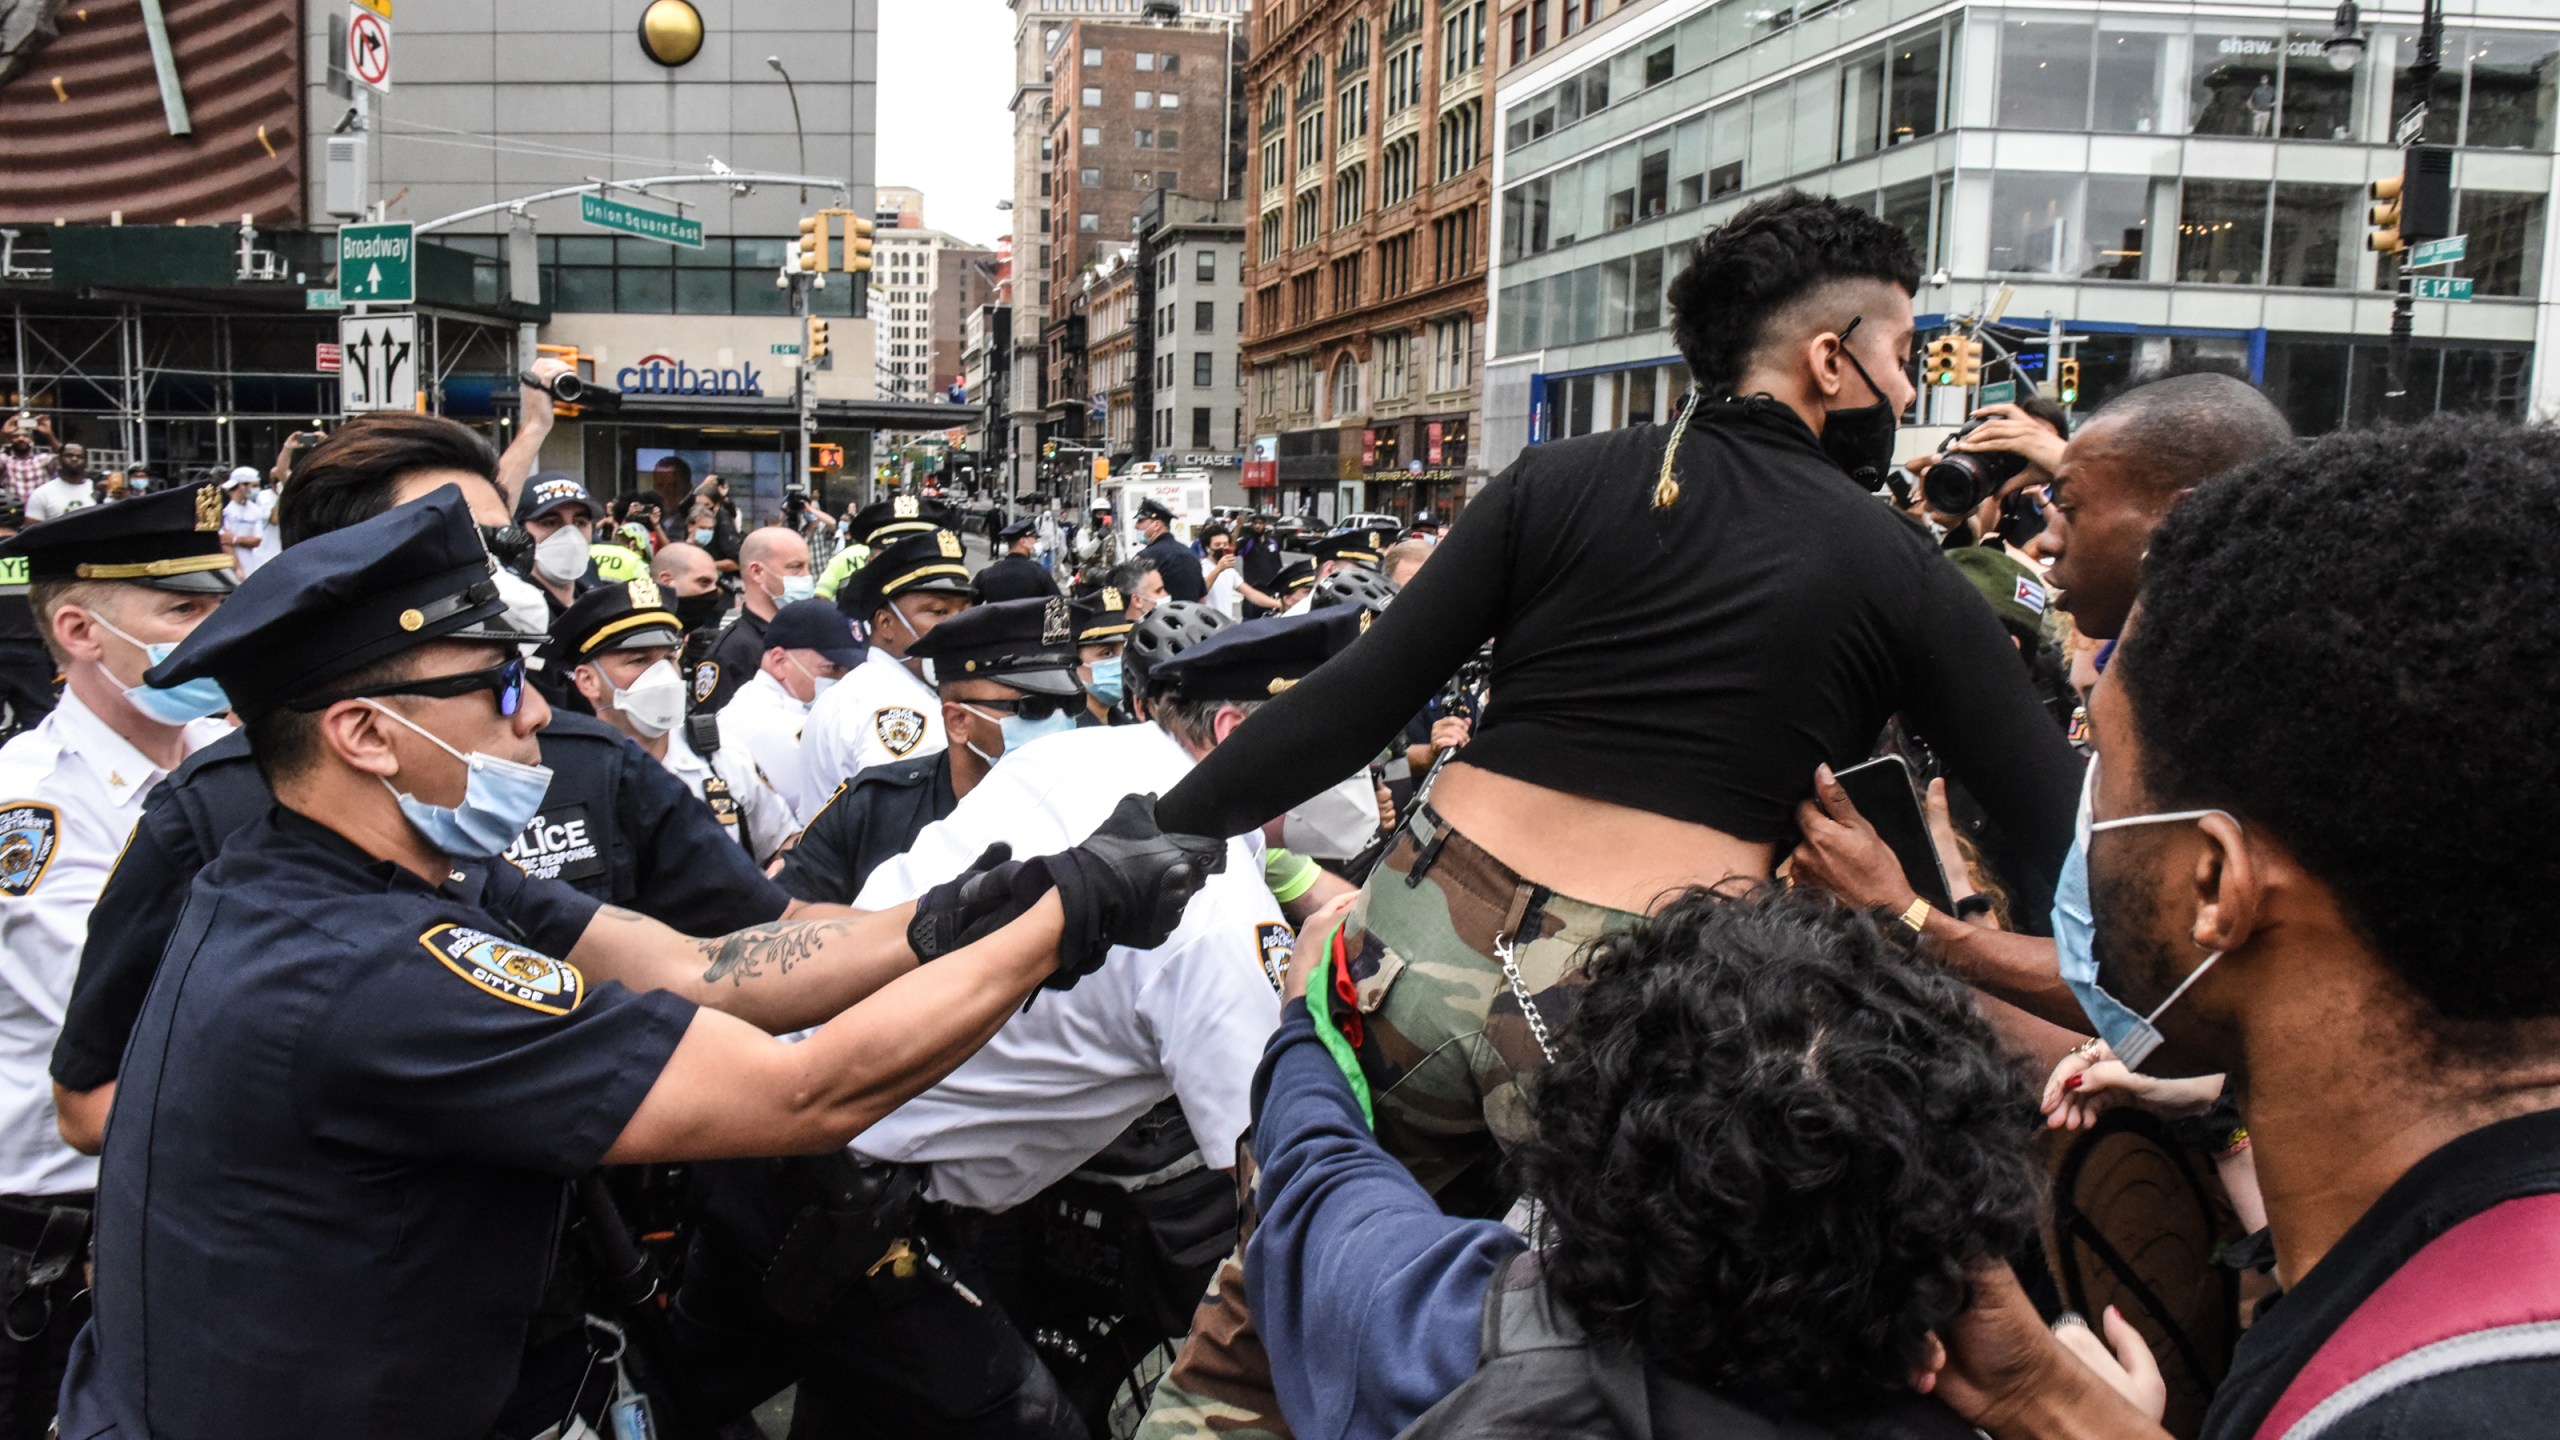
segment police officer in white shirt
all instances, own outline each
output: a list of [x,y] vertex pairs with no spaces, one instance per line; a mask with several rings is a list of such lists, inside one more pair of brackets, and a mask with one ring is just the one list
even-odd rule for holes
[[222,544],[220,494],[203,485],[75,511],[0,543],[0,562],[23,560],[41,633],[66,680],[60,704],[40,724],[0,748],[0,1315],[0,1434],[41,1434],[53,1413],[68,1349],[87,1311],[82,1273],[97,1162],[70,1149],[58,1132],[47,1065],[73,985],[91,911],[149,791],[191,753],[227,733],[227,725],[203,717],[228,707],[217,686],[199,685],[163,692],[142,687],[142,674],[217,607],[234,586],[233,560]]
[[938,697],[924,678],[925,662],[908,657],[908,648],[944,619],[968,607],[974,594],[959,535],[948,529],[905,534],[875,546],[872,560],[848,582],[838,599],[840,609],[869,625],[870,647],[867,661],[816,700],[803,733],[803,774],[795,803],[802,814],[813,814],[838,785],[870,766],[939,753],[947,744]]
[[794,813],[748,756],[719,744],[716,716],[698,716],[701,734],[687,734],[685,686],[674,662],[683,631],[654,580],[638,579],[595,586],[565,608],[552,624],[547,659],[593,708],[598,718],[615,727],[685,784],[761,865],[771,860],[800,827]]
[[762,665],[716,713],[721,747],[748,757],[804,825],[814,812],[799,808],[803,789],[803,735],[812,702],[863,663],[865,657],[848,618],[830,601],[812,598],[781,606],[765,626]]

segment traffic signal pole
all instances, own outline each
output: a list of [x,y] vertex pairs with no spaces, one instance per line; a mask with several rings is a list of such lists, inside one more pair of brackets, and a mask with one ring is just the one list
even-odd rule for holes
[[[2414,276],[2403,251],[2397,275],[2387,358],[2386,411],[2404,423],[2418,418],[2410,397],[2409,370],[2413,342]],[[2441,0],[2424,0],[2416,54],[2408,75],[2417,89],[2416,113],[2417,131],[2411,144],[2404,147],[2404,156],[2411,156],[2426,143],[2426,128],[2431,108],[2432,83],[2441,67],[2444,24]]]

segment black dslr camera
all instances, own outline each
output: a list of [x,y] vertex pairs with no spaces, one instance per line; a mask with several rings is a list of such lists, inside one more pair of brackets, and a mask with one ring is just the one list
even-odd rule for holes
[[1943,515],[1965,515],[1995,495],[2029,466],[2025,457],[2007,452],[1954,452],[1951,447],[1987,423],[1983,417],[1969,422],[1943,442],[1937,457],[1923,478],[1923,492],[1930,508]]

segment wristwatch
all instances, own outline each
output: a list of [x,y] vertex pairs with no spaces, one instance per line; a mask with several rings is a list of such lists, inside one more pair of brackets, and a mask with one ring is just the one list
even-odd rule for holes
[[1898,917],[1900,923],[1915,934],[1924,933],[1928,919],[1934,912],[1934,908],[1926,899],[1915,897],[1911,903]]

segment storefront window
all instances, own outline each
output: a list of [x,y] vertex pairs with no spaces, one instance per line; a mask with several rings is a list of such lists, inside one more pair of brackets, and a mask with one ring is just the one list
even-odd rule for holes
[[2252,285],[2261,282],[2269,189],[2264,181],[2189,180],[2183,185],[2177,277],[2180,282]]
[[2104,133],[2154,133],[2160,131],[2160,103],[2166,36],[2156,33],[2118,30],[2111,25],[2097,34],[2091,129]]
[[2355,276],[2355,257],[2362,242],[2363,194],[2358,187],[2285,182],[2274,187],[2268,284],[2279,286],[2333,289],[2349,288]]
[[2081,131],[2088,125],[2093,27],[2086,22],[2012,19],[2000,26],[1999,86],[1997,123],[2005,128]]
[[2560,117],[2560,35],[2475,31],[2469,48],[2471,72],[2463,143],[2469,146],[2552,150],[2556,115]]
[[1990,268],[1996,272],[2066,275],[2077,271],[2076,254],[2069,231],[2080,177],[2064,174],[2000,170],[1993,177],[1990,229]]
[[2545,198],[2541,196],[2464,190],[2458,197],[2457,229],[2469,235],[2466,260],[2455,270],[2473,278],[2476,295],[2530,296],[2536,293],[2542,268]]
[[2194,39],[2189,88],[2189,130],[2195,134],[2271,137],[2278,101],[2279,52],[2281,43],[2276,32],[2236,33],[2199,30]]
[[2089,279],[2142,280],[2151,212],[2151,193],[2154,182],[2140,177],[2092,176],[2088,180],[2080,275]]
[[2345,141],[2356,138],[2358,78],[2371,72],[2365,65],[2343,73],[2329,65],[2323,45],[2328,32],[2297,30],[2290,33],[2286,45],[2280,130],[2282,138]]
[[1890,73],[1886,143],[1889,147],[1938,131],[1942,112],[1943,36],[1934,26],[1896,38],[1888,47]]

